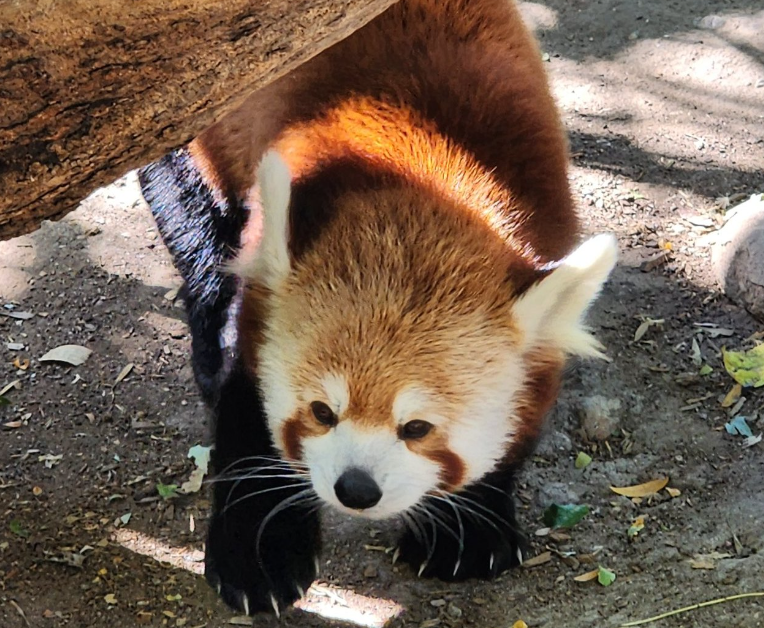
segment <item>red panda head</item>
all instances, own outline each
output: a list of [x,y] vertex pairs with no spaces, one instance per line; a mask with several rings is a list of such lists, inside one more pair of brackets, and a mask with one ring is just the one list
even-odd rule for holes
[[489,217],[403,181],[343,190],[332,196],[330,209],[296,253],[295,224],[290,220],[292,177],[279,153],[267,153],[258,172],[261,219],[257,250],[244,249],[234,268],[249,285],[242,331],[245,354],[257,376],[274,442],[285,458],[307,464],[314,489],[321,498],[341,510],[379,519],[407,510],[433,490],[457,491],[503,464],[512,463],[525,454],[538,433],[542,417],[555,399],[561,368],[567,354],[598,355],[598,345],[581,321],[616,261],[616,243],[610,235],[593,237],[552,268],[539,269],[508,244]]

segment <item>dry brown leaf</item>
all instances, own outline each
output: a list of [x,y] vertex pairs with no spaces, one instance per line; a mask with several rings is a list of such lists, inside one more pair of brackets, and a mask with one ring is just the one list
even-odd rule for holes
[[632,498],[637,497],[645,497],[656,493],[663,489],[668,484],[669,478],[660,478],[642,484],[626,487],[609,487],[612,491],[620,495]]
[[115,386],[123,380],[124,380],[127,375],[131,372],[134,367],[134,363],[129,363],[121,370],[116,379],[114,384]]
[[739,399],[742,393],[742,384],[735,384],[726,395],[721,405],[724,408],[728,408],[735,404]]
[[522,620],[517,620],[517,621],[513,623],[512,628],[528,628],[528,627],[527,623]]
[[19,357],[16,357],[13,363],[14,367],[23,371],[27,370],[30,364],[30,360],[28,359],[21,360]]
[[3,424],[3,427],[9,429],[17,429],[23,426],[23,422],[21,420],[18,420],[9,422]]
[[666,490],[669,495],[673,498],[675,498],[681,495],[681,491],[682,490],[671,487],[666,487]]
[[573,578],[574,581],[581,582],[588,582],[597,579],[599,573],[599,569],[596,569],[589,572],[580,575]]
[[546,563],[551,560],[551,551],[545,551],[538,555],[526,560],[522,563],[524,567],[528,568],[538,566]]

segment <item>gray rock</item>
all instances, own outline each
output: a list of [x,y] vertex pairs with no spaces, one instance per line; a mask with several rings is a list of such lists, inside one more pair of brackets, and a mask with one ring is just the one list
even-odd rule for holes
[[746,308],[755,317],[764,320],[764,194],[755,194],[748,200],[729,211],[727,222],[719,231],[711,258],[715,273],[724,291],[732,300]]
[[545,508],[554,503],[561,504],[580,503],[581,499],[581,495],[568,483],[560,482],[548,482],[541,485],[537,497],[538,504],[541,508]]
[[587,437],[592,440],[603,441],[609,438],[619,427],[622,416],[622,404],[620,399],[595,395],[582,400],[579,411],[580,425]]
[[548,430],[542,436],[535,451],[540,456],[552,459],[569,453],[573,447],[571,439],[565,433],[558,430]]

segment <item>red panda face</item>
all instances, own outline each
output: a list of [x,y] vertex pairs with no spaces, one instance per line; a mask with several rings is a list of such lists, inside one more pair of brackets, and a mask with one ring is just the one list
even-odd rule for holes
[[541,274],[527,289],[528,266],[509,246],[486,217],[423,195],[421,190],[402,186],[337,197],[334,217],[299,258],[293,259],[288,244],[289,173],[277,156],[267,157],[259,174],[263,212],[262,238],[255,258],[238,260],[237,270],[254,287],[244,303],[263,313],[256,334],[241,330],[259,381],[274,442],[287,459],[306,463],[316,494],[340,510],[380,519],[413,508],[429,492],[460,490],[521,453],[538,432],[542,417],[554,399],[565,353],[596,354],[596,343],[581,325],[582,314],[614,265],[614,243],[609,237],[590,240],[552,271]]

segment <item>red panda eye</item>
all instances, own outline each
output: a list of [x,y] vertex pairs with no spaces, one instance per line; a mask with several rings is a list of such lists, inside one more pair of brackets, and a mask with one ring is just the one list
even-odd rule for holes
[[325,402],[315,401],[310,404],[311,410],[317,421],[323,425],[331,427],[335,426],[337,423],[337,418],[335,414],[332,410]]
[[399,428],[399,437],[403,439],[417,439],[422,438],[430,432],[434,426],[428,422],[420,420],[413,420],[405,424]]

